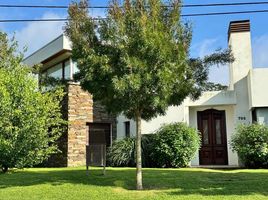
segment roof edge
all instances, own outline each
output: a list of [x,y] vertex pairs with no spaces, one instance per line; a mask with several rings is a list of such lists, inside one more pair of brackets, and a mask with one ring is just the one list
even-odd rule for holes
[[54,39],[43,46],[37,50],[30,54],[30,55],[23,59],[23,62],[38,52],[42,50],[48,46],[52,43],[59,39],[59,38],[64,37],[64,34],[60,34],[59,36]]

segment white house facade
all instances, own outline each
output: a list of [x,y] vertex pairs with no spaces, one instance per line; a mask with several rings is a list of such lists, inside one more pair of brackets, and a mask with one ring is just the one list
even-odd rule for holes
[[[202,138],[202,145],[200,150],[191,162],[191,166],[209,166],[213,165],[224,166],[240,166],[239,159],[236,153],[232,151],[229,143],[236,127],[240,124],[249,124],[255,122],[268,124],[268,68],[253,68],[252,63],[251,37],[249,20],[243,21],[234,21],[230,23],[228,34],[228,43],[236,60],[229,66],[229,72],[230,80],[228,89],[224,91],[218,91],[204,92],[198,100],[194,101],[188,98],[179,106],[172,106],[168,108],[165,116],[159,116],[150,121],[142,121],[141,128],[143,134],[153,133],[163,124],[175,122],[184,122],[200,131]],[[78,69],[75,63],[71,58],[71,45],[66,37],[61,36],[56,39],[24,60],[25,63],[31,66],[38,63],[43,63],[44,73],[53,76],[72,80],[73,75]],[[85,118],[85,120],[78,123],[92,124],[100,130],[100,124],[105,123],[105,134],[111,134],[105,138],[111,138],[109,142],[116,138],[120,139],[125,137],[134,136],[136,131],[135,121],[127,119],[124,115],[117,116],[115,124],[110,117],[96,117],[101,120],[95,120],[94,108],[89,108],[90,116]],[[79,129],[85,132],[80,134],[78,143],[86,144],[88,141],[88,129]],[[68,160],[67,166],[78,165],[84,161],[76,162]],[[72,146],[77,146],[72,144],[68,144],[68,153],[73,156]],[[80,111],[78,119],[80,119],[82,114],[88,115]],[[70,133],[76,127],[69,127]],[[73,119],[75,114],[69,116],[69,119]],[[77,97],[81,91],[78,89]],[[97,116],[104,116],[98,113]],[[108,131],[109,123],[111,127]],[[73,131],[74,136],[77,132]],[[65,63],[59,65],[57,63]],[[92,98],[88,100],[92,102]],[[71,85],[76,83],[70,83]],[[80,151],[79,153],[85,153]]]
[[[142,133],[152,133],[158,129],[163,123],[180,122],[184,122],[200,131],[202,136],[202,145],[200,151],[196,153],[196,157],[191,162],[192,166],[212,165],[229,166],[240,166],[239,159],[236,153],[231,150],[230,144],[230,140],[235,131],[235,128],[240,124],[250,124],[256,122],[263,124],[268,124],[268,68],[253,68],[252,63],[251,35],[250,30],[250,23],[248,19],[244,21],[235,21],[230,23],[228,34],[228,43],[232,51],[235,61],[229,67],[229,88],[225,91],[220,91],[204,92],[200,98],[196,101],[192,101],[188,97],[181,106],[173,107],[169,108],[165,116],[160,116],[148,122],[142,121]],[[117,125],[120,126],[120,120]],[[135,131],[133,127],[133,132]]]

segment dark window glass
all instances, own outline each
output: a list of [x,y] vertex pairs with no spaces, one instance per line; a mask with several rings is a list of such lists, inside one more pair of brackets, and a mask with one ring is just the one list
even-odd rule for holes
[[202,123],[203,129],[203,144],[209,144],[209,140],[208,125],[208,120],[204,120],[202,121],[203,125]]
[[124,121],[125,127],[125,135],[126,137],[130,137],[130,121],[126,121],[125,123]]
[[214,122],[216,122],[215,126],[216,130],[216,144],[222,144],[222,140],[221,136],[222,138],[221,129],[221,120],[220,119],[216,119],[216,121]]
[[252,122],[255,123],[257,122],[257,116],[256,109],[253,109],[252,114]]

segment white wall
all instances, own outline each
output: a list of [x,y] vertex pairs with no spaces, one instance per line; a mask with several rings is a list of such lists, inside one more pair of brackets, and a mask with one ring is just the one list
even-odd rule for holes
[[[159,116],[149,121],[142,120],[141,124],[141,128],[142,134],[148,134],[153,133],[157,130],[164,124],[172,123],[177,122],[184,122],[184,106],[170,106],[164,116]],[[119,115],[117,118],[117,139],[121,139],[125,137],[125,126],[124,122],[126,121],[130,121],[130,130],[131,136],[135,136],[136,134],[136,121],[127,119],[124,115]]]
[[234,89],[234,84],[242,79],[247,76],[248,73],[251,68],[252,70],[252,60],[251,39],[251,33],[249,32],[234,32],[236,33],[231,33],[229,39],[229,46],[231,47],[233,55],[235,59],[233,63],[231,63],[229,68],[230,78],[230,82],[229,89],[232,90]]
[[200,96],[198,100],[194,101],[192,101],[189,97],[187,100],[185,104],[188,106],[200,106],[221,105],[225,105],[236,104],[236,92],[232,90],[227,90],[229,91],[213,91],[205,92]]
[[251,93],[248,89],[252,87],[249,82],[251,80],[248,77],[249,72],[252,70],[252,57],[251,38],[251,34],[248,30],[247,32],[240,32],[230,33],[229,42],[229,46],[231,47],[234,58],[234,62],[230,64],[230,69],[229,67],[230,75],[230,84],[229,89],[236,91],[236,101],[237,103],[235,107],[234,113],[234,117],[235,127],[239,124],[243,123],[244,124],[248,124],[252,122],[250,107],[250,97]]
[[[228,165],[234,166],[238,166],[238,157],[236,153],[232,152],[231,147],[229,141],[230,143],[231,138],[234,133],[235,129],[234,122],[234,106],[232,105],[228,106],[220,106],[200,107],[193,107],[189,108],[189,114],[190,119],[189,120],[189,124],[190,126],[195,128],[198,129],[197,114],[198,111],[203,111],[209,109],[224,110],[226,115],[226,125],[227,143],[228,161]],[[199,164],[199,152],[196,152],[196,154],[195,158],[191,161],[191,165],[194,166],[198,166]]]
[[235,107],[235,126],[237,126],[239,124],[248,124],[252,123],[252,116],[250,108],[249,96],[248,87],[248,78],[246,77],[242,79],[234,85],[237,96],[236,98],[237,100],[237,104]]
[[55,39],[38,50],[23,60],[24,63],[30,66],[34,66],[32,65],[38,64],[63,50],[71,50],[71,44],[67,37],[63,35],[61,35]]
[[184,106],[180,105],[182,106],[170,106],[167,111],[165,116],[159,116],[149,121],[145,121],[143,120],[141,124],[141,128],[142,134],[149,134],[154,132],[157,130],[164,124],[172,123],[177,122],[184,122]]
[[264,107],[268,106],[268,69],[266,68],[259,68],[251,70],[250,75],[249,73],[251,84],[250,88],[251,90],[251,97],[250,95],[251,101],[251,107]]
[[125,126],[124,122],[129,121],[130,121],[130,136],[133,137],[136,135],[136,122],[133,120],[131,120],[127,118],[123,115],[119,115],[117,118],[117,139],[121,139],[125,138]]

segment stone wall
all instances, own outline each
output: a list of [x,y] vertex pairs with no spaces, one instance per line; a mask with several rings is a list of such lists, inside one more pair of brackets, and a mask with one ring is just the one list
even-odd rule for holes
[[116,116],[111,114],[109,115],[105,109],[100,103],[96,102],[94,102],[93,107],[93,122],[98,123],[98,122],[103,123],[111,123],[112,125],[113,130],[112,131],[112,137],[114,141],[116,138],[116,128],[117,123]]
[[100,123],[112,123],[113,127],[113,138],[115,138],[116,132],[116,117],[108,114],[105,110],[101,105],[97,103],[93,103],[92,95],[85,91],[81,89],[80,85],[76,83],[69,83],[67,91],[68,101],[68,149],[67,153],[68,157],[68,162],[67,166],[80,166],[85,165],[86,161],[86,147],[88,136],[88,128],[87,123],[97,122]]
[[87,92],[83,91],[79,85],[75,83],[69,83],[68,88],[68,146],[68,166],[76,166],[85,165],[86,151],[87,130],[86,123],[93,122],[93,103],[92,96]]

